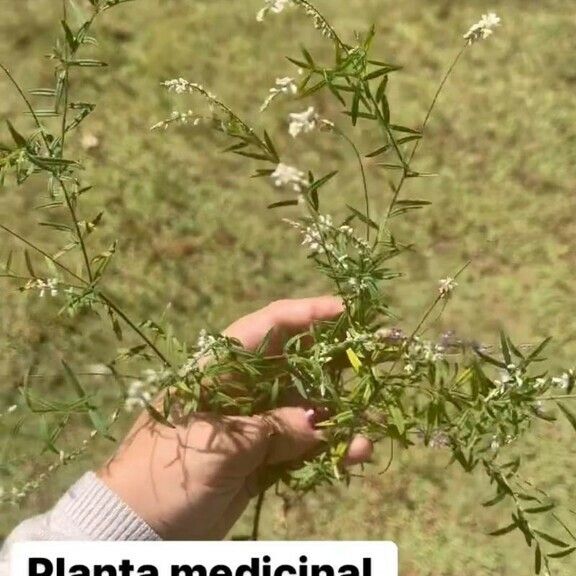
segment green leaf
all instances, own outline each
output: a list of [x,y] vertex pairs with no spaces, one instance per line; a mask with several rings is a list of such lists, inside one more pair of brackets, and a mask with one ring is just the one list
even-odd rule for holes
[[576,547],[573,546],[561,551],[548,554],[548,557],[557,559],[565,557],[571,554],[575,551],[576,551]]
[[69,366],[64,360],[60,360],[63,366],[65,372],[66,378],[71,385],[72,385],[75,390],[80,399],[85,399],[87,395],[82,386],[80,382],[75,374]]
[[556,546],[564,548],[567,548],[569,545],[561,540],[551,535],[536,529],[533,531],[536,533],[542,538],[548,542]]
[[367,158],[370,158],[375,157],[384,153],[389,150],[392,146],[392,144],[387,144],[367,154],[366,155]]
[[30,255],[27,249],[24,249],[24,256],[26,267],[31,277],[35,278],[37,277],[34,270],[31,259]]
[[490,536],[499,536],[507,534],[518,528],[518,526],[517,521],[514,521],[514,522],[502,528],[501,528],[489,533]]
[[550,503],[548,504],[536,507],[525,509],[524,510],[525,513],[531,514],[535,514],[544,513],[549,511],[555,508],[555,504],[554,503]]
[[359,374],[360,368],[361,370],[362,363],[360,359],[356,353],[351,348],[347,348],[346,351],[350,364],[355,372]]
[[382,114],[382,119],[385,125],[388,126],[390,125],[390,109],[388,101],[386,96],[382,95],[381,101],[380,103]]
[[564,405],[557,402],[557,405],[563,413],[570,424],[575,431],[576,431],[576,415],[572,412]]
[[403,126],[394,124],[390,124],[390,129],[395,131],[407,133],[411,134],[420,135],[422,134],[421,131]]
[[377,102],[381,101],[385,94],[387,87],[388,81],[388,77],[386,74],[382,80],[379,85],[376,94],[376,100]]
[[307,399],[308,395],[301,380],[297,377],[294,377],[292,380],[297,390],[302,397]]
[[297,206],[299,202],[295,199],[291,200],[287,200],[275,202],[267,206],[268,209],[272,209],[289,206]]
[[535,550],[535,562],[534,567],[536,575],[539,575],[541,571],[542,565],[542,555],[541,550],[539,545],[537,543]]
[[25,138],[19,133],[7,118],[6,122],[11,135],[14,141],[18,147],[23,148],[27,148],[27,142]]
[[73,52],[77,49],[78,45],[77,41],[74,35],[70,29],[66,21],[62,19],[61,24],[64,31],[66,41],[68,45],[72,52]]
[[267,131],[264,131],[264,138],[269,150],[272,154],[274,158],[274,159],[277,163],[279,160],[279,156],[269,135]]
[[502,330],[499,331],[501,347],[502,352],[506,365],[512,364],[512,359],[511,355],[506,336]]
[[500,492],[492,499],[488,501],[482,503],[482,506],[486,507],[490,507],[495,505],[499,503],[503,500],[508,496],[505,492]]
[[337,170],[329,173],[312,183],[307,191],[311,192],[315,191],[319,189],[323,186],[330,180],[339,172]]
[[107,67],[108,65],[107,63],[94,59],[78,59],[76,60],[71,60],[66,63],[70,66],[87,67]]
[[397,407],[392,405],[393,406],[389,406],[389,410],[391,418],[392,423],[394,424],[398,431],[399,435],[403,435],[405,431],[405,422],[404,417],[401,410]]
[[60,117],[61,115],[59,112],[53,109],[40,109],[34,111],[34,115],[39,118],[43,118]]
[[409,211],[422,209],[432,203],[428,201],[418,200],[399,200],[395,202],[393,211],[391,211],[391,217],[399,215]]
[[173,424],[169,422],[167,418],[157,410],[150,404],[146,404],[146,409],[152,418],[156,421],[173,429],[177,428]]
[[54,97],[56,93],[54,89],[37,89],[29,91],[30,94],[34,96],[45,97]]
[[95,430],[99,433],[105,438],[109,440],[114,442],[115,438],[109,434],[108,429],[104,421],[99,414],[95,409],[88,410],[88,415],[93,426]]
[[363,80],[365,81],[369,81],[380,77],[389,73],[389,69],[385,68],[381,68],[379,69],[374,71],[364,76]]
[[352,121],[353,126],[356,126],[357,121],[359,113],[360,95],[360,90],[358,86],[354,93],[350,114]]
[[347,204],[348,209],[353,212],[353,215],[365,224],[378,231],[379,229],[379,225],[371,219],[361,212],[351,206]]
[[526,360],[527,363],[532,362],[537,360],[539,355],[545,348],[550,342],[553,339],[550,337],[548,337],[541,342],[527,357]]

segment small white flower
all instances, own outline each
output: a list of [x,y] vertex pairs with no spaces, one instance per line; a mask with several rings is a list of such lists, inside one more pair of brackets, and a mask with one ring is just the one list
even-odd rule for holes
[[289,94],[293,95],[297,94],[298,87],[294,79],[290,77],[284,77],[280,78],[277,78],[275,87],[271,88],[269,96],[266,99],[261,107],[261,111],[266,110],[272,101],[278,96],[282,94]]
[[450,438],[445,432],[441,431],[434,431],[429,441],[429,447],[434,448],[441,448],[450,447],[452,443]]
[[18,408],[17,405],[11,405],[7,410],[7,414],[11,414],[15,412],[17,409]]
[[299,113],[293,113],[289,114],[289,132],[292,137],[296,137],[301,133],[307,133],[313,131],[318,125],[320,119],[313,106],[310,106],[306,111]]
[[94,134],[90,132],[86,132],[82,134],[81,141],[81,145],[84,150],[89,151],[98,148],[100,144],[100,139]]
[[566,372],[561,375],[561,376],[557,377],[553,377],[551,381],[553,385],[561,389],[562,390],[567,390],[570,384],[570,372]]
[[293,4],[292,0],[265,0],[265,6],[257,14],[256,18],[258,22],[262,22],[267,14],[270,12],[277,14],[282,12],[285,8]]
[[446,298],[451,295],[453,291],[458,285],[456,281],[450,277],[439,280],[439,293],[441,298]]
[[58,295],[58,282],[59,282],[57,278],[53,278],[44,280],[40,279],[31,280],[26,284],[25,289],[28,290],[35,289],[39,291],[39,295],[42,299],[47,293],[54,297]]
[[125,402],[125,410],[130,413],[136,409],[144,408],[152,399],[153,387],[141,380],[133,380],[129,385]]
[[495,13],[491,12],[490,13],[482,15],[481,19],[476,23],[472,25],[464,37],[468,42],[468,44],[472,44],[480,40],[485,40],[491,35],[492,35],[495,28],[501,24],[501,20]]
[[305,176],[305,173],[294,167],[279,162],[274,172],[270,175],[276,187],[290,186],[296,193],[302,193],[302,188],[306,186],[308,182]]

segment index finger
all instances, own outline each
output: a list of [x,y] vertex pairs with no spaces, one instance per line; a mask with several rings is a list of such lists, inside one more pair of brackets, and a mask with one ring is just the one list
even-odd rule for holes
[[236,321],[224,331],[225,335],[238,339],[247,350],[255,350],[269,333],[271,334],[269,353],[278,353],[282,348],[283,341],[292,336],[310,328],[314,323],[333,319],[339,316],[344,310],[344,305],[341,298],[333,296],[322,296],[310,298],[278,300],[259,310]]

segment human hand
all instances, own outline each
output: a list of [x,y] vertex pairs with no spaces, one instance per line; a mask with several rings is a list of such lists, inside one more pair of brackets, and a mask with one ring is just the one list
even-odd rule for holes
[[[261,491],[260,480],[268,467],[282,463],[297,462],[322,442],[322,433],[314,427],[313,411],[298,406],[280,408],[267,413],[250,417],[228,416],[200,413],[191,415],[172,428],[158,423],[145,412],[140,416],[116,455],[98,472],[102,481],[124,501],[164,539],[219,539],[224,537],[242,513],[252,497]],[[246,349],[255,350],[269,333],[268,354],[279,354],[286,339],[307,330],[313,323],[333,319],[344,311],[339,298],[326,297],[278,301],[240,319],[225,330],[224,334],[239,340]],[[353,464],[367,461],[372,453],[372,444],[364,437],[357,437],[350,443],[345,464]]]

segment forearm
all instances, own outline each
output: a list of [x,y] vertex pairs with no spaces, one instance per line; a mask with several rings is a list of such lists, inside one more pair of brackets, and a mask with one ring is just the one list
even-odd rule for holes
[[11,544],[22,541],[71,540],[160,540],[159,536],[113,492],[92,473],[88,473],[72,486],[49,512],[25,521],[15,529],[6,541],[0,553],[0,576],[9,576],[9,556]]

